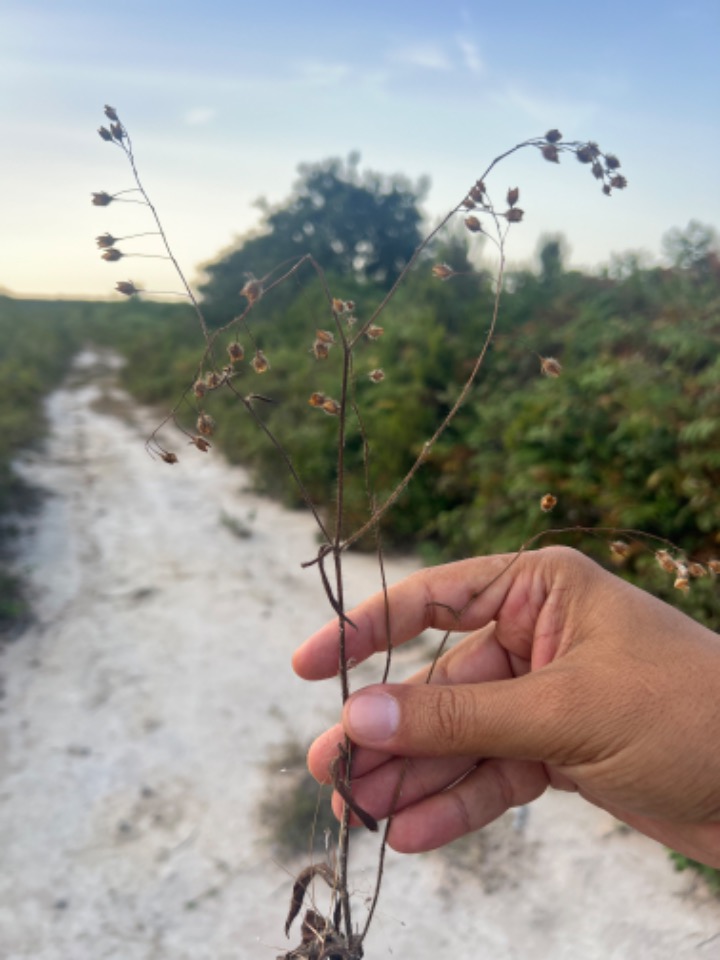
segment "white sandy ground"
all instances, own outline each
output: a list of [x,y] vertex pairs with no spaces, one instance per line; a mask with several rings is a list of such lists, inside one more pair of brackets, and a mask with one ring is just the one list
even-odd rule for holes
[[[143,448],[149,413],[135,411],[113,384],[109,361],[87,352],[77,359],[75,377],[48,402],[52,431],[47,448],[29,458],[22,469],[49,494],[25,545],[21,564],[31,578],[37,620],[0,655],[4,695],[0,707],[0,959],[9,960],[232,960],[275,957],[298,942],[282,933],[295,863],[275,863],[262,836],[258,812],[268,788],[285,774],[266,770],[268,750],[294,736],[306,744],[339,711],[337,683],[309,685],[293,677],[288,660],[296,643],[328,617],[316,574],[299,566],[314,553],[313,522],[244,490],[248,478],[216,455],[189,450],[173,468],[149,457]],[[448,855],[389,856],[379,912],[366,945],[366,956],[490,960],[675,960],[720,957],[720,904],[688,875],[675,873],[662,849],[573,796],[550,793],[531,807],[522,832],[509,815]],[[366,834],[355,849],[356,916],[362,916],[374,873],[375,851]],[[350,563],[351,600],[378,587],[372,560],[353,556]],[[237,537],[220,521],[223,513],[249,527],[251,537]],[[420,655],[411,650],[397,657],[400,670],[411,670]],[[408,561],[391,563],[391,579],[398,579],[415,566]]]

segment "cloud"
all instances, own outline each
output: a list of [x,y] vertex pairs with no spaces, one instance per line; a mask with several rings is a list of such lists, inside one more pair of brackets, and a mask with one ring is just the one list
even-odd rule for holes
[[463,37],[459,36],[456,40],[464,61],[465,67],[471,72],[477,74],[481,73],[484,69],[484,65],[480,57],[475,44],[471,41]]
[[439,46],[432,44],[418,44],[397,49],[389,54],[389,59],[395,63],[401,63],[418,68],[435,71],[448,71],[452,69],[452,63],[444,51]]
[[217,112],[216,108],[199,106],[187,110],[183,116],[183,122],[190,126],[196,126],[205,125],[215,118]]
[[311,85],[321,87],[332,86],[344,80],[351,72],[349,65],[341,62],[333,62],[312,59],[299,62],[296,67],[301,80]]

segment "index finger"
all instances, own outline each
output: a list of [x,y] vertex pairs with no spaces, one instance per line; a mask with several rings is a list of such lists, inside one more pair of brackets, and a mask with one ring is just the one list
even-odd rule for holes
[[[387,590],[387,614],[385,595],[381,590],[347,614],[353,625],[346,623],[346,653],[348,660],[358,663],[388,647],[388,622],[393,647],[403,644],[428,628],[447,630],[467,631],[484,626],[495,618],[520,573],[527,570],[531,554],[507,554],[487,557],[479,557],[418,571]],[[304,679],[313,680],[324,679],[337,675],[339,668],[339,621],[335,619],[324,626],[304,642],[295,652],[292,663],[296,673]]]

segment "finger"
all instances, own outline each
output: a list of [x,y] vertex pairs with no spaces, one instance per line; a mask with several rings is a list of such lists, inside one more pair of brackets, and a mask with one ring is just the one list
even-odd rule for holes
[[352,696],[344,706],[343,726],[354,742],[363,747],[403,756],[462,756],[501,757],[561,763],[565,755],[574,755],[586,737],[588,751],[595,734],[597,716],[606,714],[596,692],[603,684],[593,685],[593,678],[583,682],[582,671],[572,669],[573,654],[540,671],[514,679],[447,686],[390,684],[367,687]]
[[[389,620],[393,646],[401,645],[430,627],[446,630],[466,631],[483,626],[494,619],[513,583],[536,565],[538,554],[514,554],[476,558],[419,571],[388,590],[389,619],[386,614],[385,594],[380,591],[348,614],[354,625],[346,624],[346,654],[349,661],[361,662],[376,652],[388,648],[387,624]],[[333,620],[313,635],[294,653],[293,668],[304,679],[325,679],[338,673],[338,620]]]
[[437,848],[490,823],[511,808],[533,801],[543,793],[547,785],[547,778],[541,764],[516,761],[489,760],[481,764],[448,790],[430,795],[427,799],[409,806],[394,817],[389,831],[388,840],[391,847],[399,852],[408,853],[422,852]]

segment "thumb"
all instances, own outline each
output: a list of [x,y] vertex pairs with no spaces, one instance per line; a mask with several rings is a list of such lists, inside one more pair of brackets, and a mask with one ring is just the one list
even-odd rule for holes
[[346,732],[355,743],[397,755],[412,756],[483,756],[562,762],[575,745],[588,740],[587,706],[570,674],[560,663],[534,673],[512,679],[473,684],[441,685],[418,685],[390,684],[367,687],[350,697],[344,709],[343,722]]

